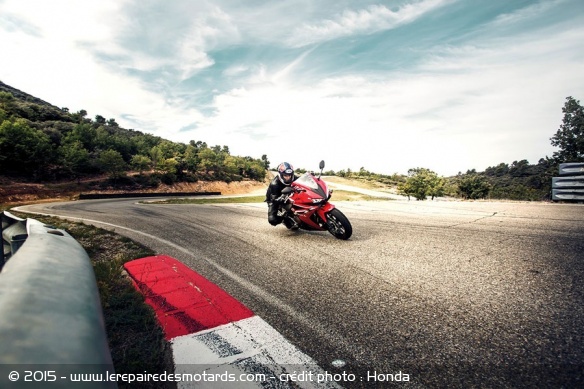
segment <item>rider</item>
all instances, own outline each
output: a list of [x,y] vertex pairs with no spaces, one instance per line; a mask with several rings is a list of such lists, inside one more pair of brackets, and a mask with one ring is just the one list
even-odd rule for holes
[[266,194],[266,201],[268,204],[268,220],[271,225],[276,226],[282,222],[282,218],[277,216],[277,212],[280,204],[276,200],[281,194],[282,190],[298,178],[294,173],[294,169],[292,165],[287,162],[283,162],[278,167],[276,176],[269,185]]

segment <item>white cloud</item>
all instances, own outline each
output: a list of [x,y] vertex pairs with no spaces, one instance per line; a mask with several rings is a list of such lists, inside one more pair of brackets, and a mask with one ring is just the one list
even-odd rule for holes
[[371,34],[376,32],[395,28],[401,25],[412,22],[423,15],[447,4],[452,3],[452,0],[422,0],[422,1],[406,4],[395,11],[392,10],[383,5],[372,5],[364,9],[355,11],[351,10],[346,10],[335,18],[326,20],[311,24],[304,24],[302,27],[296,28],[292,35],[286,42],[293,47],[299,47],[349,36],[357,34]]
[[[0,62],[0,80],[54,104],[116,119],[121,126],[153,133],[174,141],[202,140],[212,145],[227,145],[234,154],[258,157],[265,153],[274,164],[284,159],[304,168],[315,168],[322,158],[332,170],[364,168],[381,173],[405,172],[412,167],[427,167],[445,175],[524,158],[533,163],[552,152],[549,138],[561,123],[561,110],[565,97],[584,89],[583,54],[579,48],[584,38],[584,28],[563,22],[536,28],[533,20],[542,23],[542,9],[549,13],[555,9],[535,6],[507,14],[466,32],[463,45],[440,45],[428,51],[415,53],[415,62],[400,71],[361,69],[358,60],[338,74],[334,65],[323,74],[317,71],[328,66],[328,50],[287,49],[281,38],[290,30],[297,34],[288,42],[298,46],[344,37],[353,38],[403,25],[444,6],[448,1],[426,0],[393,9],[380,5],[361,6],[360,10],[338,12],[320,22],[300,22],[302,17],[316,18],[306,7],[289,17],[282,16],[299,5],[270,3],[262,9],[240,4],[237,9],[206,2],[147,3],[154,9],[128,7],[129,2],[4,1],[0,3],[0,14],[12,21],[0,28],[0,51],[12,60]],[[188,97],[215,96],[205,116],[194,108]],[[518,23],[531,26],[528,33],[518,33]],[[131,12],[144,12],[143,21]],[[281,40],[277,50],[268,44]],[[369,56],[365,59],[374,63],[380,59]],[[244,16],[257,16],[253,23]],[[178,84],[190,76],[192,82]],[[373,48],[367,55],[378,55]]]
[[549,1],[544,1],[529,5],[516,11],[499,15],[490,25],[490,28],[497,28],[517,25],[518,23],[527,22],[542,15],[545,16],[550,11],[557,7],[563,7],[567,0],[551,0]]
[[[308,168],[321,157],[329,160],[329,167],[338,170],[348,167],[356,169],[362,166],[372,171],[405,173],[411,167],[428,167],[444,175],[450,175],[473,168],[480,170],[504,162],[526,159],[533,163],[553,152],[549,140],[561,122],[561,107],[565,98],[584,86],[584,78],[579,70],[581,63],[573,50],[584,37],[584,27],[550,35],[485,41],[476,46],[438,48],[423,66],[407,72],[370,76],[360,75],[326,78],[315,84],[302,85],[299,79],[284,71],[263,69],[256,77],[256,82],[217,97],[215,101],[216,115],[203,121],[192,135],[209,140],[214,144],[230,144],[232,150],[267,153],[274,163],[286,159]],[[251,138],[264,134],[261,144]],[[304,56],[292,62],[296,67]]]

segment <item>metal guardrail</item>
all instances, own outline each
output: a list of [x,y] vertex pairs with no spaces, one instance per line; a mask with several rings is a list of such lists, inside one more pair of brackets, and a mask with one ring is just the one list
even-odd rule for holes
[[552,177],[552,200],[555,201],[565,200],[578,201],[584,201],[584,163],[565,163],[559,165],[559,173],[560,177]]
[[560,176],[564,176],[569,175],[569,176],[578,175],[584,175],[584,163],[572,162],[574,163],[566,163],[560,164],[559,170],[559,174]]
[[[71,387],[72,383],[58,375],[70,372],[113,372],[113,366],[105,329],[103,315],[94,273],[89,257],[80,244],[64,230],[56,229],[33,219],[21,219],[4,211],[0,215],[2,222],[2,268],[0,272],[0,387],[14,387],[15,382],[8,382],[5,370],[16,371],[22,370],[19,383],[24,383],[24,367],[28,366],[28,371],[36,370],[53,371],[51,387]],[[102,388],[117,387],[116,382],[83,382],[82,387]]]
[[0,270],[2,269],[3,265],[18,249],[24,242],[28,236],[26,228],[26,220],[17,217],[7,212],[2,212],[0,215],[0,234],[2,238],[2,251],[0,255]]

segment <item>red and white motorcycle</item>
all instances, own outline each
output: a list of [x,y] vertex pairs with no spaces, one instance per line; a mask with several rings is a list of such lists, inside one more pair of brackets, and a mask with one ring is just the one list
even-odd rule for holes
[[319,167],[321,171],[317,178],[312,172],[307,172],[291,183],[290,187],[283,188],[282,195],[276,200],[283,204],[281,208],[278,212],[278,216],[282,217],[284,225],[289,229],[297,229],[299,228],[307,230],[328,231],[334,236],[339,239],[348,240],[352,234],[352,227],[347,217],[329,201],[333,191],[328,189],[326,182],[321,179],[322,171],[325,165],[324,161],[321,161]]

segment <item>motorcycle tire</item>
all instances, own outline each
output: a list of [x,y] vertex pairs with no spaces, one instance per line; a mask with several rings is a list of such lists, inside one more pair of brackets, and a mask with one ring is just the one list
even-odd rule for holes
[[339,239],[345,240],[349,239],[352,234],[352,228],[351,224],[348,219],[341,211],[334,207],[327,215],[327,219],[328,231],[334,236]]

